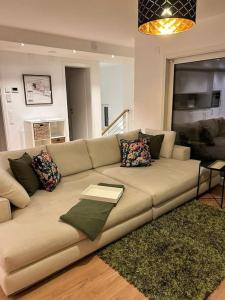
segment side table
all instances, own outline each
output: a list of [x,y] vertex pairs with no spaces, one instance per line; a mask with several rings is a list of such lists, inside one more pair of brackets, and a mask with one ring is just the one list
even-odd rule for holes
[[197,199],[199,199],[200,195],[199,195],[201,180],[201,168],[203,168],[208,169],[210,174],[209,175],[209,182],[208,193],[210,193],[211,189],[212,175],[213,171],[216,171],[222,174],[223,180],[221,195],[221,197],[219,198],[221,201],[221,208],[223,208],[224,197],[225,179],[225,167],[224,167],[220,169],[216,169],[210,166],[215,162],[213,161],[201,161],[199,165],[198,179],[197,192]]

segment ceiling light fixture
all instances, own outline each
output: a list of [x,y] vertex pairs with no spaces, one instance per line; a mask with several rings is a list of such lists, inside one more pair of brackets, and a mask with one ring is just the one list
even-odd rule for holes
[[146,34],[159,35],[167,35],[182,32],[192,28],[195,24],[196,18],[196,4],[197,0],[139,0],[138,7],[138,21],[139,31]]
[[112,58],[115,58],[115,55],[111,55]]
[[23,47],[26,45],[22,42],[21,44],[20,42],[20,46]]
[[77,52],[76,50],[72,50],[72,51],[75,55]]

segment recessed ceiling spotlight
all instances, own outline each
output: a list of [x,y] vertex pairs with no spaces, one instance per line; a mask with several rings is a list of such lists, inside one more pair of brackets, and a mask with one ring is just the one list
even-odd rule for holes
[[112,58],[115,58],[115,55],[111,55]]
[[71,51],[74,53],[75,55],[77,52],[75,49]]
[[24,47],[25,45],[22,41],[20,44],[21,47]]

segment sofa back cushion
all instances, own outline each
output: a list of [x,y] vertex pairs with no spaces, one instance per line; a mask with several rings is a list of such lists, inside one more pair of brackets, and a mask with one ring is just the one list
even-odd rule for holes
[[87,146],[85,140],[78,140],[74,141],[60,144],[55,144],[47,145],[47,150],[50,155],[57,166],[59,171],[63,177],[66,176],[74,174],[91,169],[92,169],[92,165],[90,157],[88,153]]
[[174,129],[177,133],[176,135],[176,139],[175,143],[179,145],[187,145],[193,142],[194,141],[199,141],[202,127],[200,125],[200,121],[198,121],[190,123],[174,124]]
[[203,127],[207,129],[213,138],[218,136],[219,134],[219,119],[210,119],[206,120],[201,120],[200,123],[201,127]]
[[224,137],[225,135],[225,119],[224,118],[220,118],[218,119],[219,127],[219,132],[218,136],[220,136]]
[[135,130],[127,132],[121,134],[117,134],[117,138],[120,145],[120,140],[135,140],[139,138],[139,133],[141,130],[142,129],[139,129]]
[[167,158],[171,158],[172,156],[174,146],[176,137],[176,132],[172,131],[168,131],[154,130],[146,128],[145,131],[146,134],[153,135],[157,135],[164,134],[164,138],[161,149],[160,153],[160,157]]
[[27,206],[30,202],[30,198],[26,191],[25,190],[16,180],[16,179],[5,170],[4,169],[0,169],[0,197],[8,199],[13,205],[19,208],[23,208]]
[[87,144],[90,157],[91,157],[93,168],[95,168],[116,163],[120,163],[121,159],[120,149],[117,138],[114,134],[113,136],[104,137],[100,138],[87,140]]
[[26,149],[20,150],[8,151],[0,152],[0,168],[5,170],[12,174],[9,163],[9,160],[7,159],[18,159],[23,156],[23,155],[25,152],[27,153],[32,157],[39,154],[42,150],[45,150],[46,152],[46,148],[45,146],[41,146],[39,147]]

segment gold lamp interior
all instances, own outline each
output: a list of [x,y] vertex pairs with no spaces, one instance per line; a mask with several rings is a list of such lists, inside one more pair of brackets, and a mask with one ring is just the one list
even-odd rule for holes
[[146,34],[159,35],[166,35],[183,32],[193,27],[195,23],[194,21],[188,19],[180,18],[163,18],[165,19],[160,19],[148,22],[143,24],[139,26],[139,31]]

